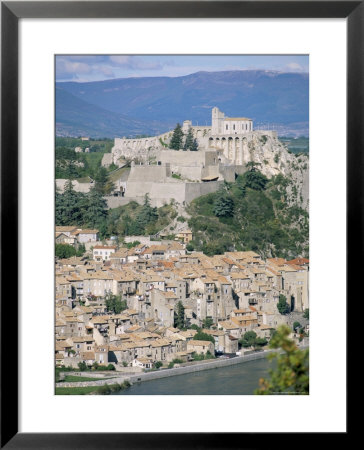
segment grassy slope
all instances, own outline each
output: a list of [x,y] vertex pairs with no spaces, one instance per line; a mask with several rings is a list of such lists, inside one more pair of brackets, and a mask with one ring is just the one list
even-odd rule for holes
[[75,387],[67,388],[69,387],[64,388],[58,387],[55,388],[55,394],[58,395],[85,395],[90,394],[98,390],[96,386],[88,386],[86,387]]
[[64,381],[65,382],[73,382],[92,381],[96,381],[110,379],[108,378],[100,378],[86,377],[70,375],[66,375]]

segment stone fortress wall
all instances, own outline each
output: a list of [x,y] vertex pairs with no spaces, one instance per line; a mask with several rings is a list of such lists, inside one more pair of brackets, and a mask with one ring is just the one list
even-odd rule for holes
[[146,194],[148,194],[153,206],[160,206],[173,200],[181,204],[188,203],[197,197],[216,191],[222,182],[222,179],[208,182],[195,181],[190,181],[174,178],[172,176],[171,163],[163,163],[159,165],[140,165],[132,164],[126,188],[125,196],[122,200],[122,203],[133,200],[142,203]]
[[[261,164],[261,170],[267,177],[280,173],[285,174],[289,155],[278,140],[276,131],[253,131],[253,121],[248,118],[228,118],[216,106],[212,111],[212,126],[193,126],[190,120],[183,121],[182,130],[185,136],[191,130],[198,143],[198,151],[170,150],[168,146],[174,131],[169,131],[158,136],[136,139],[116,138],[112,152],[103,161],[103,165],[107,166],[113,163],[120,167],[132,159],[130,173],[124,183],[122,192],[115,192],[116,195],[107,197],[109,207],[116,207],[131,201],[143,202],[145,194],[149,195],[151,202],[154,206],[160,206],[173,200],[181,204],[190,203],[194,198],[216,191],[224,180],[230,182],[234,181],[237,175],[245,172],[247,163],[253,161]],[[116,181],[114,189],[118,190]]]

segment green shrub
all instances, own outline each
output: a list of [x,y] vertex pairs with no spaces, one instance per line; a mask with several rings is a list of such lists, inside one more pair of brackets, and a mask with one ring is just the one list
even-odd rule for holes
[[80,371],[87,371],[88,369],[88,368],[85,362],[83,361],[81,362],[79,362],[78,365]]
[[104,385],[99,387],[98,392],[98,393],[102,395],[106,395],[110,394],[111,391],[111,387],[109,385],[105,384]]

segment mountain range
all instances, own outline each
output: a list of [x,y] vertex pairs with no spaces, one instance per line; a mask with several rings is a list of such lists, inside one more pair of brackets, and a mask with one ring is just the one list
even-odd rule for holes
[[174,77],[146,77],[124,78],[91,82],[56,82],[56,133],[61,136],[120,137],[144,134],[153,135],[167,131],[187,119],[192,120],[193,125],[211,125],[211,110],[215,105],[229,117],[246,116],[253,119],[255,128],[263,127],[277,129],[280,135],[308,135],[309,105],[309,75],[305,73],[286,73],[262,70],[232,70],[234,71],[199,72],[184,76]]

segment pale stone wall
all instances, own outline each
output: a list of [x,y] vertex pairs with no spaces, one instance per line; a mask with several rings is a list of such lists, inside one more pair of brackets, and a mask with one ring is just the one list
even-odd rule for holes
[[170,177],[171,173],[169,164],[157,165],[134,165],[132,164],[130,173],[128,179],[127,191],[129,190],[129,186],[130,182],[137,181],[149,182],[164,181],[168,177]]
[[103,156],[101,163],[101,164],[103,167],[107,167],[111,165],[113,161],[113,154],[111,153],[105,153]]
[[[217,191],[222,181],[196,183],[192,182],[185,182],[171,179],[164,182],[142,182],[141,180],[128,182],[128,186],[126,195],[122,200],[124,204],[132,200],[138,201],[138,203],[143,203],[145,194],[149,195],[153,206],[159,207],[173,200],[181,204],[191,202],[193,199],[206,194]],[[116,198],[116,203],[122,199]]]
[[104,197],[107,203],[107,207],[108,209],[115,208],[126,205],[127,204],[132,201],[135,201],[141,204],[142,204],[143,200],[144,200],[143,197],[126,197],[116,196],[118,197],[112,196],[107,196],[105,197]]
[[158,160],[162,163],[170,163],[171,166],[197,166],[203,164],[209,164],[213,163],[216,164],[217,158],[214,162],[214,155],[216,159],[216,151],[211,150],[209,151],[202,150],[196,151],[176,151],[171,149],[169,150],[163,150],[159,151],[158,156]]
[[202,169],[201,174],[201,178],[210,177],[220,177],[221,179],[219,168],[219,166],[217,165],[209,166],[207,166]]
[[185,200],[185,183],[181,182],[177,182],[175,183],[171,182],[169,183],[153,183],[152,187],[150,191],[150,197],[156,201],[156,206],[163,206],[164,203],[169,203],[172,199],[179,203],[183,203]]
[[223,183],[223,181],[211,181],[213,182],[199,183],[186,183],[186,187],[185,198],[186,203],[189,203],[194,199],[203,195],[210,194],[208,193],[216,192]]
[[[93,183],[80,183],[76,180],[72,180],[72,183],[74,191],[79,192],[85,193],[89,192],[92,187],[93,187]],[[64,192],[65,186],[68,181],[67,179],[56,179],[56,186],[62,194]]]
[[172,166],[171,169],[172,173],[176,173],[180,174],[183,179],[191,181],[200,181],[203,176],[202,174],[203,172],[203,167],[201,166]]
[[142,244],[149,245],[159,245],[162,243],[159,241],[154,241],[150,239],[150,236],[125,236],[123,240],[127,243],[138,241]]
[[164,164],[170,164],[171,173],[176,173],[181,175],[183,179],[194,181],[200,181],[203,177],[210,176],[219,176],[218,163],[218,156],[216,150],[205,150],[204,149],[197,151],[184,151],[164,150],[160,151],[157,157],[158,161]]
[[137,158],[146,160],[146,158],[155,156],[157,151],[165,148],[161,141],[168,145],[170,137],[173,133],[167,132],[157,136],[138,139],[115,138],[114,143],[114,147],[112,148],[113,162],[118,165],[120,165],[120,159],[130,159]]
[[235,174],[240,174],[245,173],[247,169],[243,166],[230,166],[220,165],[219,168],[219,172],[224,180],[228,182],[234,182],[235,180]]

